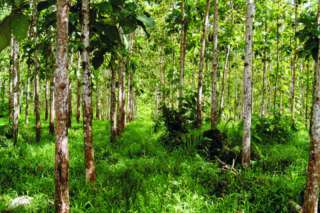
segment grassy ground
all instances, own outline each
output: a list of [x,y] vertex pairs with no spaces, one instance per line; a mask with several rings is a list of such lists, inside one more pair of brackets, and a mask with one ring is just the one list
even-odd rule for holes
[[[97,174],[97,183],[93,186],[85,186],[84,175],[82,125],[74,122],[69,134],[70,164],[70,188],[71,208],[72,212],[219,212],[236,212],[242,210],[246,212],[289,212],[288,200],[293,200],[301,203],[300,195],[305,183],[305,171],[307,159],[308,143],[308,137],[306,132],[302,131],[297,132],[288,144],[262,145],[258,147],[263,157],[257,161],[253,162],[253,166],[245,171],[238,168],[238,174],[221,170],[219,164],[202,159],[196,152],[179,149],[169,153],[158,141],[160,133],[155,134],[152,130],[153,124],[147,111],[134,122],[129,125],[115,146],[109,143],[109,124],[104,121],[94,121],[94,137]],[[42,140],[40,144],[33,144],[34,132],[32,127],[21,126],[19,142],[16,148],[2,136],[0,146],[0,212],[4,212],[11,199],[21,195],[28,195],[34,198],[31,206],[24,209],[15,210],[18,212],[54,212],[54,138],[48,134],[48,127],[43,123]],[[0,126],[6,124],[7,119],[0,119]]]

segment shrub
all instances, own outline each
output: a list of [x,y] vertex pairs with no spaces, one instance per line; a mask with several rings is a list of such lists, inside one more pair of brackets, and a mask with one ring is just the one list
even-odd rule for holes
[[281,116],[280,114],[276,114],[276,115],[269,117],[259,117],[255,116],[253,117],[252,128],[252,137],[255,142],[265,144],[272,143],[276,143],[281,144],[286,143],[290,141],[290,139],[295,132],[297,132],[297,128],[295,124],[290,120],[292,119],[286,116]]

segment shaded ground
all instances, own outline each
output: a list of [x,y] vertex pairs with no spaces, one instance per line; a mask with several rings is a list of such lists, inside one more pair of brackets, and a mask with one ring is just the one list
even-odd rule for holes
[[[300,193],[304,185],[308,146],[306,132],[298,132],[289,144],[266,145],[258,147],[262,154],[263,158],[253,163],[252,168],[245,171],[238,170],[239,174],[221,170],[218,163],[205,161],[194,151],[179,149],[169,153],[158,141],[159,135],[152,132],[152,122],[148,112],[129,125],[117,143],[112,146],[109,142],[109,123],[102,121],[94,121],[94,136],[97,173],[97,182],[95,186],[86,186],[84,174],[82,130],[82,125],[73,122],[73,127],[69,132],[70,162],[70,185],[71,207],[72,212],[233,212],[241,210],[248,212],[289,212],[288,200],[294,200],[299,203]],[[54,186],[54,138],[48,135],[47,126],[43,125],[43,137],[40,144],[32,143],[34,135],[33,128],[21,127],[19,142],[17,147],[13,147],[8,139],[4,141],[5,146],[0,146],[0,212],[4,211],[10,200],[18,196],[25,195],[33,197],[33,204],[27,208],[18,210],[15,212],[53,212]],[[0,125],[4,125],[7,119],[0,119]]]

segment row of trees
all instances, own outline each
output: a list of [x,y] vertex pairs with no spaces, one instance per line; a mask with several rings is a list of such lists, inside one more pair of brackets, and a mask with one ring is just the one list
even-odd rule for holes
[[[255,25],[254,19],[256,10],[256,6],[254,0],[246,0],[245,37],[243,59],[244,68],[243,75],[242,111],[243,129],[242,164],[245,168],[250,165],[251,141],[251,124],[253,108],[253,95],[252,81],[253,59],[261,57],[262,65],[262,83],[260,88],[261,100],[256,102],[260,105],[259,110],[261,115],[266,115],[268,110],[274,114],[283,112],[284,99],[282,85],[283,80],[286,75],[281,69],[281,52],[286,52],[287,56],[290,60],[290,77],[288,80],[288,95],[287,99],[288,113],[291,115],[292,123],[295,122],[297,100],[296,93],[297,82],[298,56],[305,62],[311,54],[314,57],[316,66],[316,77],[314,85],[314,100],[311,121],[311,146],[308,170],[308,179],[304,199],[303,212],[316,212],[317,210],[319,180],[318,176],[320,172],[318,164],[319,160],[318,145],[319,141],[318,118],[318,104],[317,96],[319,88],[319,73],[318,44],[318,37],[315,38],[316,31],[314,27],[307,32],[306,28],[310,26],[310,22],[315,22],[315,18],[309,18],[313,16],[310,9],[305,14],[301,13],[300,19],[298,20],[300,4],[307,8],[313,4],[309,1],[307,2],[293,1],[291,10],[293,15],[289,16],[290,25],[289,26],[290,33],[285,39],[289,37],[290,41],[288,45],[284,43],[280,44],[280,37],[284,27],[280,20],[286,18],[281,17],[281,12],[285,12],[281,7],[282,1],[275,1],[277,22],[275,28],[275,39],[276,67],[274,76],[271,75],[274,85],[268,77],[268,64],[272,72],[272,51],[268,33],[268,19],[275,17],[261,14],[263,12],[260,7],[258,17],[264,23],[259,23]],[[219,29],[219,4],[217,0],[213,1],[214,7],[212,24],[212,31],[208,33],[210,13],[210,5],[212,1],[208,0],[204,4],[198,56],[199,60],[196,94],[196,127],[201,127],[203,118],[203,98],[204,70],[208,45],[208,36],[213,41],[212,50],[212,67],[210,72],[211,78],[211,96],[210,105],[211,113],[210,117],[212,129],[216,129],[220,118],[224,113],[224,100],[225,79],[228,71],[230,52],[230,41],[225,43],[222,47],[226,49],[225,60],[222,72],[221,87],[217,88],[218,76],[219,59],[219,53],[218,38],[221,32]],[[187,1],[182,0],[179,5],[180,11],[174,6],[168,19],[171,26],[176,27],[177,23],[181,25],[176,32],[180,43],[179,82],[177,92],[180,98],[177,104],[180,109],[185,87],[185,61],[187,45],[189,41],[187,37],[188,27],[191,23],[193,18],[190,11],[195,8],[186,6],[186,2],[192,5],[192,3]],[[300,81],[306,81],[306,92],[300,90],[302,99],[301,101],[305,116],[306,124],[308,127],[309,109],[308,101],[310,90],[310,85],[309,62],[302,64],[300,71],[307,70],[307,79],[302,78],[303,73],[299,73]],[[254,26],[262,26],[262,33],[258,31],[257,35],[261,40],[261,44],[256,41],[256,46],[261,47],[253,51],[254,34],[253,32]],[[165,82],[163,70],[160,70],[160,83]],[[170,101],[162,100],[159,102],[168,102],[175,106],[175,99],[168,100]],[[268,89],[273,90],[273,96],[267,97]],[[270,97],[273,102],[273,106],[268,104],[266,99]],[[267,3],[258,1],[259,6],[269,4]],[[169,87],[169,93],[175,93],[176,91]],[[229,5],[234,6],[235,1],[229,1]],[[304,24],[304,28],[302,28],[298,21],[299,21]],[[234,16],[230,23],[235,24]],[[315,26],[319,27],[320,22],[318,17],[318,22]],[[218,100],[218,91],[220,94],[220,100]],[[168,91],[162,90],[162,93],[166,93]],[[237,109],[239,104],[238,102],[235,107]],[[239,114],[238,109],[234,114]],[[318,12],[320,5],[318,0]],[[237,84],[235,90],[239,90]],[[195,91],[195,85],[191,90]],[[227,31],[225,25],[223,30]],[[225,21],[227,15],[224,14]],[[163,94],[159,97],[166,96]],[[278,98],[280,95],[280,102]]]
[[[111,133],[111,141],[114,142],[116,138],[123,130],[126,124],[134,119],[136,107],[134,83],[134,62],[130,61],[130,53],[133,48],[135,31],[138,26],[142,26],[146,30],[147,25],[151,26],[153,21],[145,14],[139,3],[114,1],[91,4],[89,0],[80,1],[74,4],[66,0],[58,0],[55,6],[55,1],[43,1],[33,0],[27,1],[1,2],[1,6],[6,10],[12,12],[2,21],[2,26],[8,27],[10,34],[2,34],[4,38],[11,37],[11,48],[9,78],[9,122],[12,128],[13,142],[18,143],[19,114],[22,110],[21,84],[24,83],[25,93],[25,124],[29,125],[29,100],[32,95],[34,102],[35,128],[35,142],[41,142],[41,112],[40,108],[41,98],[41,80],[45,81],[44,93],[45,97],[45,120],[49,120],[49,133],[55,133],[56,142],[55,167],[55,204],[57,212],[69,212],[69,194],[68,179],[69,175],[68,130],[71,126],[72,118],[72,71],[75,70],[76,84],[76,116],[78,123],[80,119],[81,100],[83,112],[84,150],[86,181],[94,184],[96,177],[92,131],[93,112],[92,108],[93,90],[93,83],[98,87],[100,78],[93,79],[94,75],[92,68],[107,75],[103,78],[111,82],[96,89],[96,118],[101,119],[100,104],[102,100],[99,89],[110,88],[106,113],[112,124]],[[24,82],[22,81],[19,67],[26,57],[27,71]],[[16,26],[12,24],[25,20],[24,26]],[[34,84],[33,94],[30,94],[30,84],[32,80]],[[77,66],[74,70],[74,58],[78,59]],[[2,81],[2,89],[5,94],[5,81]],[[109,21],[104,20],[106,15],[111,16]],[[22,42],[27,32],[29,38]],[[31,19],[30,25],[28,21],[28,12]],[[8,44],[3,43],[2,49]]]
[[[253,112],[265,116],[269,114],[284,113],[290,114],[292,121],[302,118],[307,124],[309,119],[312,76],[310,56],[314,57],[317,65],[316,70],[314,101],[311,128],[312,143],[304,208],[305,212],[314,212],[317,207],[319,160],[318,103],[317,99],[320,70],[317,57],[318,45],[315,30],[320,24],[319,18],[316,24],[313,2],[258,1],[248,0],[244,2],[232,0],[223,2],[218,0],[190,1],[155,1],[144,7],[130,1],[109,1],[90,4],[89,0],[83,0],[74,4],[65,0],[45,1],[32,0],[29,8],[20,2],[18,5],[10,1],[1,4],[11,8],[12,14],[5,18],[2,24],[12,29],[3,38],[11,38],[9,93],[10,119],[14,141],[18,140],[19,113],[22,105],[19,82],[19,41],[23,41],[20,35],[29,32],[29,38],[22,47],[27,63],[27,72],[24,79],[25,97],[25,124],[29,119],[30,82],[34,83],[33,93],[36,136],[37,143],[41,138],[40,106],[41,98],[40,85],[41,79],[45,79],[45,118],[49,120],[51,133],[55,130],[56,140],[55,170],[56,182],[56,212],[69,212],[68,175],[68,129],[71,125],[72,105],[72,91],[76,91],[76,119],[80,120],[80,105],[82,98],[86,178],[87,182],[94,182],[96,178],[92,135],[93,103],[93,81],[96,88],[96,118],[100,117],[100,109],[107,111],[107,118],[111,120],[111,141],[115,141],[116,137],[123,131],[126,123],[134,118],[136,90],[150,90],[151,95],[156,97],[157,106],[168,104],[181,110],[183,98],[195,93],[195,115],[196,127],[201,127],[205,117],[204,112],[209,111],[212,130],[216,129],[220,119],[243,119],[243,129],[242,165],[247,168],[250,164],[251,121]],[[158,23],[150,33],[150,38],[145,40],[141,31],[135,32],[138,26],[145,28],[153,25],[153,21],[145,12],[145,7],[149,9]],[[31,24],[19,25],[20,30],[15,30],[15,19],[26,20],[28,11],[31,18]],[[107,88],[107,100],[103,100],[100,92]],[[99,86],[101,78],[110,83]],[[135,82],[135,75],[139,75],[140,81]],[[297,87],[302,94],[297,98]],[[179,52],[179,60],[176,60],[176,52]],[[1,48],[7,44],[0,43]],[[300,64],[301,72],[297,72]],[[243,83],[239,80],[242,75]],[[56,21],[56,35],[54,28]],[[145,61],[146,54],[149,60]]]

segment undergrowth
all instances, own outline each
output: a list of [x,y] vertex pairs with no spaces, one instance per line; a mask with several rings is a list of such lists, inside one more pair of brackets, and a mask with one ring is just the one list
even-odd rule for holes
[[[304,131],[294,131],[288,141],[274,142],[262,142],[258,140],[253,142],[254,151],[259,157],[254,160],[251,167],[246,170],[236,166],[237,174],[221,169],[220,163],[213,159],[206,159],[197,149],[195,143],[200,143],[203,139],[202,130],[193,130],[183,136],[184,145],[170,151],[164,145],[159,142],[164,130],[153,132],[153,123],[148,114],[144,114],[128,126],[119,140],[114,144],[109,144],[109,123],[104,121],[94,121],[94,143],[97,174],[97,183],[92,186],[86,186],[84,174],[83,136],[80,125],[74,121],[69,133],[70,165],[70,184],[71,212],[219,212],[235,212],[243,210],[245,212],[289,212],[288,200],[293,200],[301,203],[301,194],[305,181],[305,172],[308,148],[308,134]],[[33,203],[26,208],[17,210],[15,212],[54,212],[54,137],[49,135],[47,130],[48,126],[43,122],[43,136],[40,144],[35,144],[32,123],[28,126],[21,127],[18,144],[14,147],[10,139],[1,134],[0,151],[0,212],[5,211],[10,200],[18,196],[25,195],[33,197]],[[231,122],[226,125],[222,123],[219,127],[225,135],[227,146],[237,150],[241,144],[241,124]],[[4,131],[6,120],[0,120],[0,132]]]

